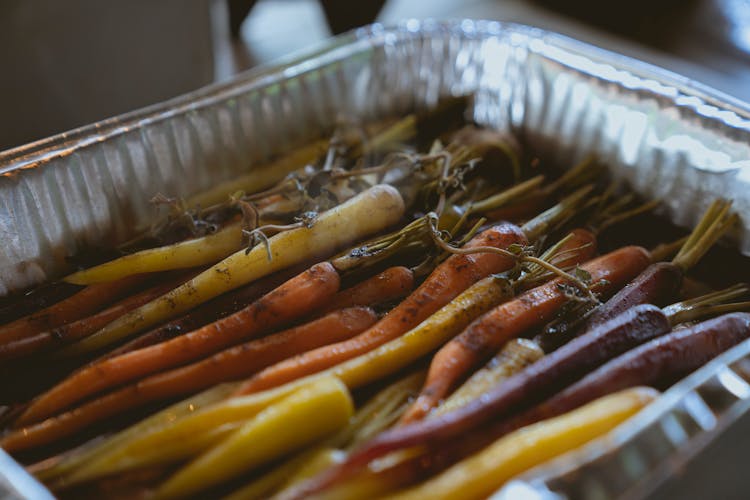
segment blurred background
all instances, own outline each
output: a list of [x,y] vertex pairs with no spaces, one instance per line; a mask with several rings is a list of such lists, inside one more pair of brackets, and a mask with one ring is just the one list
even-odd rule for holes
[[394,23],[405,18],[486,18],[519,22],[553,30],[669,69],[750,102],[750,0],[631,0],[624,2],[537,0],[253,0],[2,0],[0,10],[0,151],[173,97],[215,81],[226,80],[238,72],[319,43],[331,36],[371,22]]

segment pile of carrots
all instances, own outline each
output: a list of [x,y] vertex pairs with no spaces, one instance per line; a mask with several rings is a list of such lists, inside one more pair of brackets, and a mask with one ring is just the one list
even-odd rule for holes
[[659,203],[639,201],[591,158],[563,171],[534,159],[516,137],[465,123],[465,101],[456,98],[429,112],[352,128],[352,124],[233,181],[184,201],[158,196],[161,209],[154,223],[120,248],[121,257],[84,268],[27,294],[1,299],[0,368],[13,385],[2,390],[1,445],[60,497],[143,496],[147,498],[222,497],[237,499],[256,498],[485,497],[522,472],[603,436],[660,396],[658,392],[750,336],[750,287],[708,274],[704,257],[739,220],[728,200],[715,200],[688,235],[659,221],[670,241],[649,240],[655,231],[632,230],[660,220],[650,213]]

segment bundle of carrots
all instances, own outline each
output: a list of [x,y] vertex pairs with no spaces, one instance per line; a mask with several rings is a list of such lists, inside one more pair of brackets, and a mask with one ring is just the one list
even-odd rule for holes
[[119,248],[122,257],[77,270],[59,282],[0,303],[0,364],[18,386],[1,392],[5,408],[0,446],[24,462],[37,477],[60,495],[101,497],[125,487],[160,499],[204,495],[234,498],[276,498],[404,496],[486,496],[516,474],[603,435],[658,397],[658,392],[750,335],[749,287],[739,284],[717,291],[722,276],[694,278],[692,270],[737,220],[728,201],[714,201],[690,234],[647,250],[649,232],[637,231],[625,247],[620,236],[656,219],[648,214],[659,202],[642,202],[606,177],[606,171],[590,158],[563,172],[539,164],[512,136],[464,123],[465,100],[456,98],[430,112],[353,128],[352,124],[231,182],[184,201],[156,196],[161,211],[153,225]]

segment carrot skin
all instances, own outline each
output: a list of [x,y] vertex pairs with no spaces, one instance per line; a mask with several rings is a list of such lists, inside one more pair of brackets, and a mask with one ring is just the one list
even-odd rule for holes
[[94,362],[97,362],[166,341],[185,333],[198,329],[223,317],[235,313],[308,268],[312,264],[304,264],[278,272],[220,296],[192,310],[181,317],[142,334],[118,348],[103,355]]
[[4,343],[40,333],[83,318],[100,310],[108,304],[127,294],[147,279],[145,275],[135,275],[120,280],[89,286],[59,302],[32,314],[16,320],[0,327],[0,342]]
[[0,362],[49,351],[58,346],[67,344],[80,339],[98,330],[110,322],[129,311],[154,299],[172,288],[184,280],[172,281],[158,285],[126,298],[107,308],[93,315],[32,336],[19,339],[0,345]]
[[229,349],[199,362],[152,376],[91,401],[70,411],[7,435],[0,441],[0,445],[7,451],[21,451],[43,445],[70,435],[105,418],[161,400],[190,394],[219,383],[243,377],[277,361],[321,345],[350,337],[362,331],[376,321],[376,314],[371,310],[362,306],[334,312],[312,322]]
[[[488,359],[507,341],[549,321],[569,299],[560,287],[565,282],[559,278],[521,294],[515,299],[500,305],[472,323],[469,327],[438,351],[432,360],[425,385],[419,396],[400,421],[406,423],[421,419],[456,387],[472,369]],[[648,263],[648,254],[637,247],[627,247],[583,265],[582,268],[591,274],[592,290],[607,295],[621,287],[645,268]]]
[[318,264],[289,280],[243,310],[204,327],[168,341],[87,366],[48,391],[31,404],[17,422],[21,426],[49,416],[88,396],[123,383],[197,359],[208,356],[227,347],[288,324],[295,319],[307,315],[323,305],[337,291],[340,284],[340,277],[332,265],[326,262]]
[[[351,454],[348,459],[312,480],[300,490],[306,496],[312,495],[354,475],[369,462],[390,452],[414,446],[425,446],[430,451],[420,456],[419,460],[398,465],[393,472],[402,483],[408,483],[428,472],[434,472],[465,456],[471,454],[504,435],[525,425],[563,413],[580,405],[557,405],[554,412],[541,412],[537,410],[539,403],[572,383],[598,366],[607,366],[607,361],[643,343],[671,331],[668,319],[660,309],[651,305],[640,305],[574,339],[559,349],[535,362],[490,391],[482,398],[454,411],[384,432]],[[589,393],[578,391],[585,399]]]
[[655,336],[669,331],[669,322],[661,310],[648,304],[627,312],[575,339],[558,350],[531,365],[487,394],[486,398],[474,402],[456,411],[394,429],[381,435],[360,451],[351,457],[351,462],[359,465],[396,448],[420,444],[430,441],[441,441],[455,436],[481,424],[491,418],[496,418],[505,414],[511,409],[522,410],[521,403],[532,404],[560,387],[611,357]]
[[604,304],[595,310],[587,321],[584,329],[590,328],[613,318],[631,307],[641,304],[651,304],[662,307],[672,303],[677,296],[682,284],[683,272],[680,267],[668,262],[660,262],[651,265]]
[[16,294],[2,298],[0,298],[0,325],[6,324],[39,311],[61,301],[82,290],[82,286],[69,284],[64,282],[57,282],[41,286],[23,294]]
[[395,266],[340,292],[335,295],[323,310],[323,314],[348,307],[374,305],[390,301],[406,296],[413,289],[414,283],[413,271],[403,266]]
[[667,335],[654,339],[627,352],[603,365],[563,391],[542,404],[533,412],[534,418],[546,418],[584,404],[603,395],[623,389],[640,385],[657,386],[674,382],[750,336],[750,313],[732,313],[677,330]]
[[[241,387],[240,392],[246,394],[278,386],[300,377],[318,372],[367,352],[395,338],[416,326],[477,281],[491,274],[512,268],[514,261],[507,256],[484,252],[473,254],[459,254],[453,255],[440,264],[416,290],[368,330],[350,340],[310,351],[302,356],[273,365],[252,377]],[[514,243],[526,244],[526,238],[517,226],[510,224],[498,224],[476,236],[465,246],[489,246],[505,248]]]

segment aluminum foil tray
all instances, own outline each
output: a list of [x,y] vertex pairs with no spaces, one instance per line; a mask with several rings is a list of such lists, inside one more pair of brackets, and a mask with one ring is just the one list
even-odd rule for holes
[[[340,115],[367,119],[431,107],[444,96],[473,94],[473,119],[484,125],[521,134],[539,154],[570,164],[592,153],[608,163],[614,176],[626,180],[644,196],[662,198],[666,213],[676,224],[693,225],[708,202],[718,194],[732,199],[743,220],[735,237],[739,250],[750,256],[750,108],[745,104],[669,72],[549,32],[514,24],[468,20],[456,22],[408,21],[392,29],[374,25],[336,38],[317,50],[274,66],[252,70],[225,84],[211,86],[173,100],[1,153],[0,171],[0,296],[58,277],[68,270],[66,258],[85,248],[125,240],[154,216],[148,200],[157,192],[184,197],[259,165],[277,153],[301,144],[330,129]],[[635,452],[638,471],[657,471],[660,464],[688,454],[702,436],[710,436],[745,407],[746,391],[739,396],[722,380],[727,366],[715,362],[700,372],[704,378],[691,377],[671,390],[623,432],[609,454],[567,457],[565,463],[579,471],[572,475],[547,471],[547,479],[513,484],[572,493],[576,497],[589,486],[588,471],[596,472],[598,465],[576,467],[584,457],[592,464],[627,463]],[[610,498],[631,491],[635,474],[620,467],[605,492],[589,497]],[[35,482],[20,469],[3,467],[1,472],[19,495],[36,499],[38,492],[26,489]],[[716,408],[696,395],[717,385],[728,394]],[[691,401],[704,401],[704,415],[714,415],[714,428],[690,412]],[[750,344],[743,344],[726,356],[750,352]],[[661,452],[637,454],[634,450],[648,450],[653,443]]]

